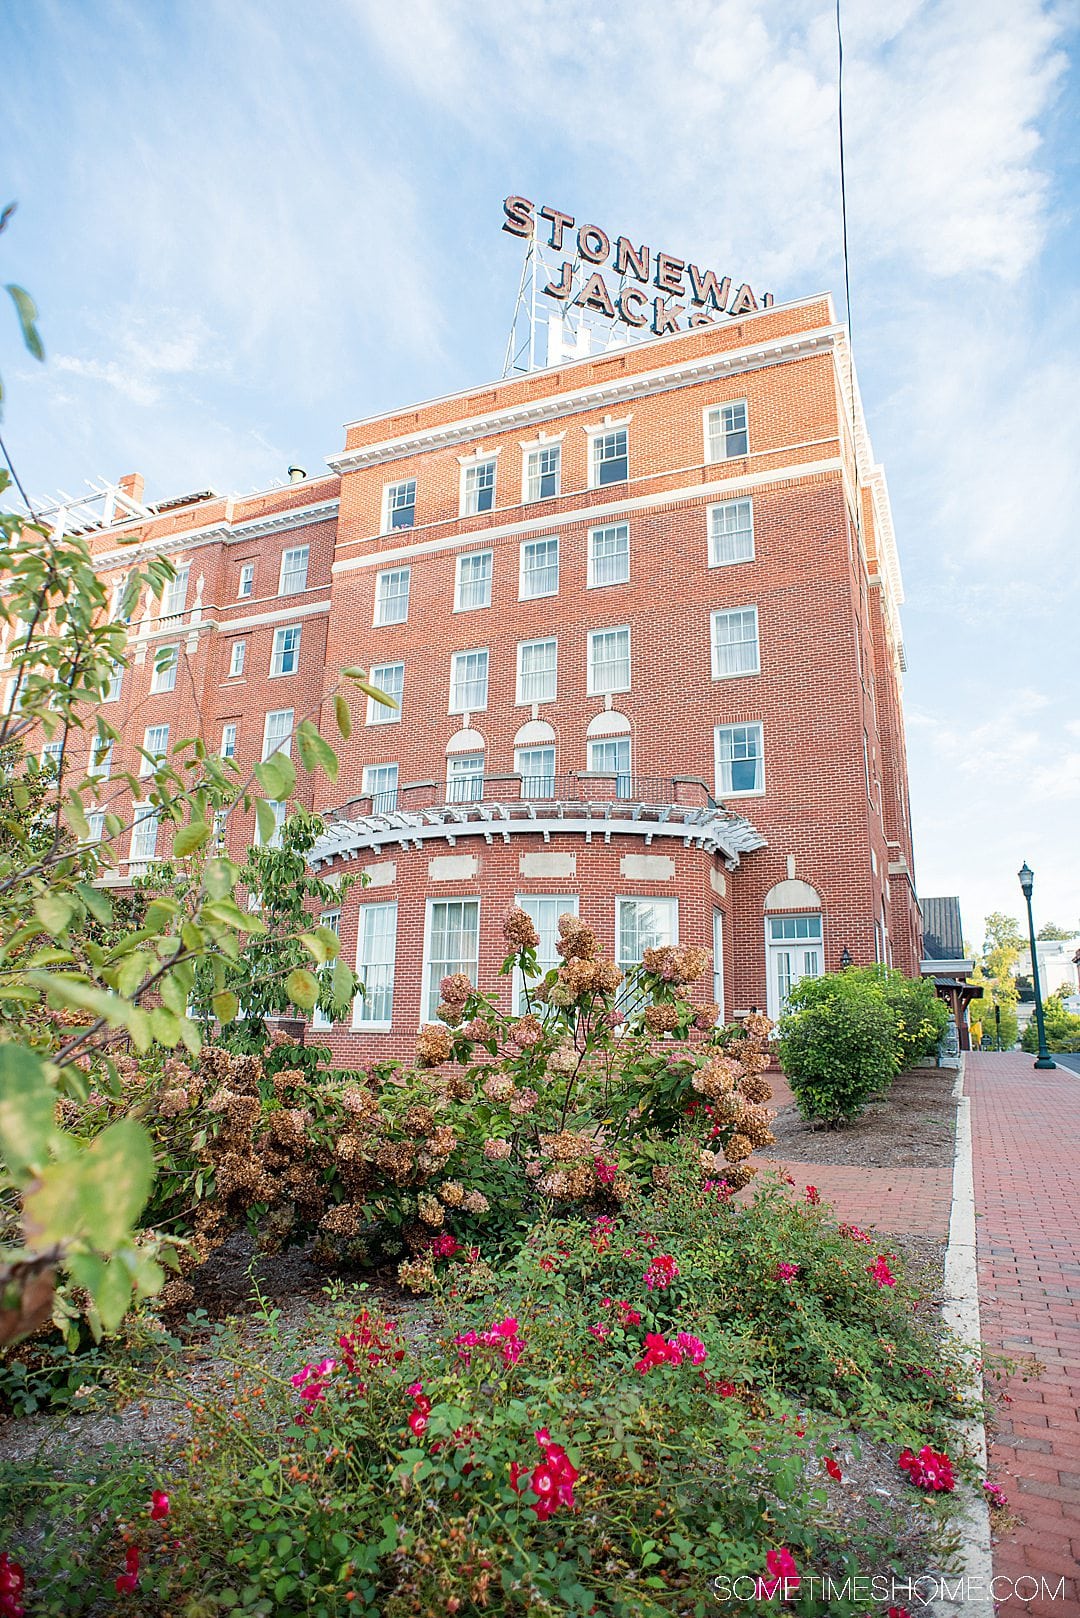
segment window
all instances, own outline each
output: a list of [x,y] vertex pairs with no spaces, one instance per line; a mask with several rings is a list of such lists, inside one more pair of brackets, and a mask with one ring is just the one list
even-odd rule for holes
[[462,972],[475,984],[477,975],[479,927],[479,899],[461,899],[444,901],[427,900],[425,950],[425,990],[423,1014],[426,1021],[435,1020],[440,1000],[440,984],[443,977]]
[[[557,952],[558,918],[564,914],[578,915],[578,899],[576,895],[531,896],[518,894],[514,902],[530,916],[540,936],[536,954],[539,971],[534,983],[563,963]],[[515,1014],[522,1015],[527,1010],[526,983],[522,974],[515,972]]]
[[748,453],[747,406],[745,401],[738,401],[713,408],[706,412],[706,446],[707,462],[714,463],[732,458],[745,457]]
[[87,835],[79,841],[85,844],[92,844],[100,842],[105,834],[105,810],[90,811],[86,816],[87,826]]
[[754,559],[754,542],[752,512],[752,502],[748,499],[723,502],[708,509],[709,534],[709,566],[719,566]]
[[301,626],[289,626],[276,629],[274,633],[270,671],[272,677],[287,675],[296,672],[298,665],[301,634]]
[[455,611],[461,611],[487,607],[491,602],[492,552],[486,551],[460,556],[457,561],[455,599]]
[[757,608],[749,608],[716,611],[711,615],[712,635],[712,674],[714,679],[758,673],[760,669]]
[[135,603],[128,603],[128,611],[124,609],[130,575],[125,573],[116,580],[113,587],[111,615],[113,619],[122,623],[130,623],[132,613]]
[[614,629],[589,633],[588,693],[594,695],[626,691],[630,689],[630,632],[628,626]]
[[451,803],[460,802],[481,801],[483,794],[484,766],[484,752],[449,756],[447,763],[447,801]]
[[555,444],[541,447],[527,451],[525,461],[524,497],[527,503],[557,497],[561,491],[561,445]]
[[244,671],[246,652],[246,641],[242,639],[236,639],[230,643],[230,657],[228,674],[229,678],[239,677]]
[[153,860],[156,851],[159,811],[151,804],[145,802],[134,804],[129,856],[131,866]]
[[[338,936],[340,932],[340,909],[324,911],[319,917],[319,925],[331,931]],[[312,1028],[328,1029],[334,1026],[334,1020],[318,1007],[314,1007],[312,1017]]]
[[409,479],[386,486],[384,493],[384,511],[383,532],[412,527],[415,521],[416,479]]
[[[87,769],[88,775],[98,780],[106,781],[110,778],[112,757],[114,744],[111,738],[97,736],[92,740]],[[161,727],[165,732],[164,744],[167,748],[168,726]]]
[[60,770],[64,748],[63,740],[54,740],[45,743],[41,756],[40,763],[43,770],[50,769],[56,772]]
[[714,909],[713,914],[713,999],[719,1010],[718,1023],[722,1024],[724,1020],[723,944],[723,915],[721,911]]
[[185,609],[190,569],[190,564],[183,564],[175,569],[175,576],[165,584],[161,599],[161,616],[165,619],[182,615]]
[[548,799],[555,796],[555,746],[549,746],[515,749],[515,770],[521,777],[521,795],[523,799]]
[[220,852],[224,850],[226,841],[228,811],[225,807],[213,810],[211,846],[215,851]]
[[238,727],[234,721],[223,725],[221,737],[221,744],[220,751],[223,758],[233,759],[236,755],[237,733]]
[[588,557],[588,587],[596,587],[629,581],[629,524],[621,523],[590,531]]
[[269,711],[265,717],[262,756],[264,761],[274,753],[280,751],[287,756],[291,756],[291,744],[294,716],[294,709]]
[[678,944],[678,901],[674,899],[616,898],[616,963],[625,973],[640,965],[645,949]]
[[109,682],[103,697],[104,702],[118,701],[121,695],[124,670],[123,664],[117,663],[112,665]]
[[557,642],[555,638],[518,643],[517,695],[516,700],[518,704],[540,703],[555,700],[557,692]]
[[374,624],[378,626],[407,622],[408,613],[411,569],[406,567],[382,572],[377,575]]
[[281,834],[287,812],[287,800],[271,800],[267,802],[274,815],[274,825],[269,837],[264,839],[257,820],[255,830],[255,840],[257,845],[265,846],[271,848],[278,848],[281,844]]
[[479,514],[493,509],[496,471],[496,460],[492,458],[464,468],[464,474],[462,490],[462,515]]
[[591,741],[589,745],[589,770],[597,773],[616,776],[616,795],[621,799],[629,799],[631,795],[631,745],[628,735]]
[[355,1026],[388,1030],[391,1026],[397,925],[397,903],[362,904],[359,909],[356,971],[365,991],[355,998],[353,1020]]
[[279,581],[279,594],[284,595],[303,592],[307,587],[309,556],[309,546],[306,545],[287,549],[282,553]]
[[764,778],[762,724],[758,723],[716,727],[715,736],[715,752],[717,791],[720,797],[739,794],[761,794],[764,790]]
[[250,597],[253,593],[255,567],[254,563],[244,563],[239,570],[238,599]]
[[168,723],[147,727],[144,732],[142,751],[145,756],[141,758],[138,772],[141,777],[151,775],[155,769],[167,756],[169,737],[169,726]]
[[488,690],[488,650],[453,653],[451,674],[450,713],[464,713],[486,709]]
[[557,594],[559,586],[559,542],[557,536],[539,540],[523,542],[521,548],[519,599],[533,599]]
[[863,736],[863,749],[864,773],[866,793],[869,801],[873,803],[870,769],[868,734],[864,727]]
[[398,703],[397,708],[391,708],[369,697],[367,705],[366,724],[382,724],[400,721],[403,690],[404,666],[402,662],[373,667],[370,672],[371,683],[387,695],[393,697]]
[[377,814],[392,812],[397,808],[398,782],[398,763],[365,766],[363,771],[362,786],[363,795],[370,796],[372,802],[372,812]]
[[150,687],[151,694],[170,692],[175,689],[179,650],[178,646],[172,645],[159,648],[154,657],[154,664]]
[[591,440],[591,467],[592,473],[591,486],[596,487],[628,480],[628,433],[626,427],[613,430],[595,433]]

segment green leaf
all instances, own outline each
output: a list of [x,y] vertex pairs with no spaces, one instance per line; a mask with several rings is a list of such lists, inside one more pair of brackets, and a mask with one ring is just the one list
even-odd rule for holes
[[334,695],[334,713],[339,732],[346,741],[351,736],[352,724],[350,711],[345,697],[339,692]]
[[145,1130],[129,1118],[108,1126],[85,1150],[63,1161],[47,1165],[23,1199],[27,1236],[40,1246],[84,1240],[99,1252],[108,1253],[128,1239],[146,1202],[154,1177],[153,1151]]
[[255,801],[256,817],[259,839],[262,844],[267,845],[271,842],[276,830],[277,824],[274,812],[267,800],[258,797]]
[[303,720],[297,728],[296,737],[302,763],[307,770],[322,769],[331,782],[337,781],[339,761],[336,753],[320,734],[311,720]]
[[8,284],[6,289],[14,302],[26,349],[39,361],[44,361],[44,348],[36,326],[38,311],[33,299],[22,287],[15,284]]
[[107,893],[89,883],[77,883],[76,890],[91,915],[102,925],[106,925],[112,920],[113,908],[111,899]]
[[325,948],[324,960],[336,960],[340,952],[340,938],[334,930],[325,926],[319,926],[315,931],[315,936],[321,940]]
[[40,1170],[47,1160],[50,1144],[56,1132],[54,1121],[55,1094],[46,1079],[44,1065],[34,1053],[16,1044],[0,1044],[0,1153],[11,1175],[20,1180],[29,1171]]
[[299,937],[299,941],[313,961],[320,965],[325,963],[329,957],[325,942],[315,933],[301,933]]
[[346,1004],[350,999],[355,989],[354,975],[351,969],[343,959],[337,958],[334,966],[331,986],[334,999],[338,1004]]
[[[70,826],[80,841],[89,841],[89,827],[81,799],[77,792],[72,790],[67,799],[65,813]],[[116,831],[120,829],[118,824]],[[115,835],[115,832],[109,834]]]
[[342,673],[354,683],[361,692],[381,704],[394,709],[399,707],[398,701],[394,698],[369,682],[364,671],[360,669],[347,669]]
[[305,969],[297,968],[290,971],[286,980],[286,989],[291,1003],[304,1010],[312,1010],[316,1004],[319,992],[319,985],[314,975]]
[[233,991],[222,991],[212,997],[212,1007],[215,1016],[223,1026],[236,1020],[240,1010],[238,997]]
[[177,901],[165,896],[157,896],[148,905],[145,916],[145,928],[152,933],[164,931],[181,912],[181,906]]
[[286,801],[294,792],[296,776],[295,767],[290,757],[285,753],[279,750],[255,767],[255,775],[256,779],[269,798],[276,801]]
[[203,872],[203,886],[209,898],[220,899],[231,895],[234,885],[238,881],[240,872],[235,863],[224,857],[215,857],[206,862]]
[[33,904],[34,913],[44,929],[53,937],[62,936],[76,913],[77,908],[74,902],[63,894],[49,893],[35,897]]
[[212,833],[211,826],[204,820],[194,820],[189,824],[181,828],[175,835],[173,846],[173,852],[177,859],[189,855],[205,845],[210,840]]

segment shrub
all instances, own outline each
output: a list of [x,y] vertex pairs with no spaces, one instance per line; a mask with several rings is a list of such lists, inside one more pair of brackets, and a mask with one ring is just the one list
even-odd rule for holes
[[905,1069],[915,1065],[922,1059],[933,1055],[947,1028],[949,1015],[948,1008],[936,993],[933,981],[928,978],[910,978],[901,972],[883,965],[861,968],[848,968],[843,975],[847,980],[879,986],[885,1002],[896,1016],[895,1047],[899,1068]]
[[832,1126],[859,1113],[871,1095],[889,1084],[898,1067],[899,1016],[886,1000],[881,984],[861,976],[844,973],[803,980],[795,987],[779,1027],[779,1056],[801,1111],[808,1118],[820,1118]]
[[[1063,1002],[1064,990],[1047,997],[1044,1003],[1044,1023],[1048,1049],[1053,1052],[1069,1052],[1080,1051],[1080,1017],[1068,1011]],[[1036,1021],[1033,1015],[1022,1034],[1021,1042],[1023,1051],[1034,1053],[1038,1050],[1038,1034]]]

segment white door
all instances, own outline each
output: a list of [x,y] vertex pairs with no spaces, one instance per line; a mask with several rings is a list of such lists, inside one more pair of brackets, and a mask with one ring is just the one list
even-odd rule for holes
[[773,1020],[778,1019],[786,1008],[789,996],[797,982],[802,978],[820,976],[823,971],[822,917],[818,913],[810,915],[767,917],[768,981],[768,1013]]

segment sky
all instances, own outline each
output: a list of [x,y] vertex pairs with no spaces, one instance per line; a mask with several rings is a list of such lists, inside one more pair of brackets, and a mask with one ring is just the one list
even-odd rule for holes
[[[0,281],[25,284],[39,304],[47,365],[22,355],[10,310],[0,309],[0,363],[6,394],[4,436],[25,485],[40,497],[141,470],[150,500],[210,486],[237,494],[269,486],[295,460],[315,474],[343,442],[343,422],[499,377],[513,313],[522,249],[501,230],[503,196],[519,193],[795,299],[831,289],[843,309],[835,12],[830,0],[623,0],[586,8],[570,0],[118,0],[23,0],[0,15],[0,202],[19,201],[0,246]],[[874,452],[887,469],[904,580],[905,699],[918,890],[960,896],[966,937],[978,945],[988,912],[1022,913],[1016,873],[1025,858],[1036,872],[1035,920],[1080,928],[1080,576],[1075,553],[1080,511],[1080,155],[1077,76],[1080,0],[843,0],[846,182],[853,342]]]

